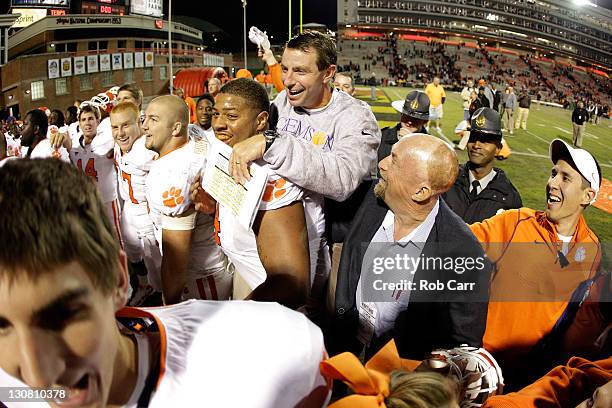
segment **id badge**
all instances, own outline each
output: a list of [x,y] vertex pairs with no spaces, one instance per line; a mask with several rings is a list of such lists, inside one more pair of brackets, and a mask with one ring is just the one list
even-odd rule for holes
[[369,346],[373,336],[375,327],[376,319],[378,312],[373,302],[362,302],[359,307],[359,326],[357,334],[357,338],[363,345]]

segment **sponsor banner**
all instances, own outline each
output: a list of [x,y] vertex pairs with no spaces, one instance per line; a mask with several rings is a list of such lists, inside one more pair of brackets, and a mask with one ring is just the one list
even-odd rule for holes
[[154,66],[154,56],[153,52],[145,52],[145,65],[146,67],[150,67]]
[[84,56],[80,56],[78,57],[74,57],[74,62],[73,60],[74,68],[74,75],[81,75],[86,73],[86,63],[85,58]]
[[11,6],[15,7],[24,6],[28,7],[51,8],[70,8],[70,0],[11,0]]
[[72,59],[69,57],[65,58],[61,58],[61,76],[64,77],[72,76]]
[[48,75],[49,79],[59,78],[60,74],[60,60],[58,59],[50,59],[52,60],[48,60]]
[[134,64],[133,63],[133,53],[129,52],[123,54],[123,65],[124,69],[129,69],[133,68]]
[[12,14],[21,14],[10,28],[21,28],[26,27],[43,18],[47,15],[47,9],[12,9]]
[[115,70],[121,70],[122,68],[122,54],[120,53],[113,53],[112,56],[112,69]]
[[144,53],[142,52],[135,52],[134,55],[134,60],[135,64],[134,64],[136,68],[140,68],[144,67]]
[[163,0],[132,0],[130,10],[132,14],[138,14],[155,17],[161,17],[163,13]]
[[98,55],[91,55],[87,56],[87,71],[90,73],[94,73],[99,71],[98,62]]
[[100,57],[100,71],[110,71],[111,69],[111,58],[110,54],[101,54]]

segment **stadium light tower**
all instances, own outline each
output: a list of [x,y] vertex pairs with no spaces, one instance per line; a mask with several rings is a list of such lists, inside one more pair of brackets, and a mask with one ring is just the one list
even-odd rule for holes
[[244,43],[244,68],[247,69],[247,39],[246,18],[246,10],[247,0],[240,0],[242,1],[243,11],[243,23]]
[[172,44],[172,0],[169,0],[168,19],[168,30],[169,62],[169,69],[170,83],[169,81],[170,89],[170,94],[172,95],[174,91],[173,78]]

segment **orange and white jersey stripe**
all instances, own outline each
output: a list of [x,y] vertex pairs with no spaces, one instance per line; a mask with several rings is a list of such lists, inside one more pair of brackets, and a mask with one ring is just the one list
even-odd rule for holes
[[233,301],[229,302],[199,301],[188,301],[170,307],[150,308],[126,308],[119,311],[117,317],[122,323],[129,318],[156,321],[161,339],[159,362],[160,372],[154,392],[149,402],[149,407],[187,406],[270,408],[290,408],[307,399],[317,403],[307,406],[324,406],[329,398],[329,385],[320,372],[319,365],[326,355],[321,331],[303,315],[274,303]]
[[119,145],[115,144],[115,160],[117,167],[117,172],[120,196],[124,202],[136,205],[142,205],[146,206],[146,179],[157,154],[145,148],[145,137],[141,137],[135,141],[130,151],[122,155]]

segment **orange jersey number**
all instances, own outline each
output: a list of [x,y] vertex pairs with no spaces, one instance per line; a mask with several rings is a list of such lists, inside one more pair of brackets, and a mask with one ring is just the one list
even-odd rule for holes
[[121,177],[127,182],[128,186],[129,193],[130,199],[133,204],[138,204],[138,201],[135,199],[131,182],[131,174],[121,171]]
[[[90,158],[86,164],[84,172],[89,176],[93,178],[97,181],[98,181],[98,177],[97,172],[95,168],[95,162],[93,158]],[[77,161],[77,166],[79,170],[83,171],[82,162],[81,158]]]
[[214,231],[215,229],[214,239],[217,245],[221,247],[221,242],[219,234],[220,232],[219,210],[219,205],[217,202],[214,220]]

